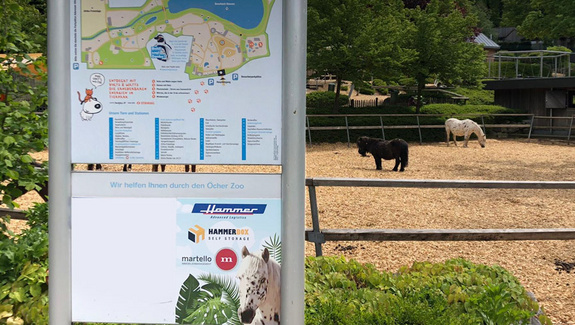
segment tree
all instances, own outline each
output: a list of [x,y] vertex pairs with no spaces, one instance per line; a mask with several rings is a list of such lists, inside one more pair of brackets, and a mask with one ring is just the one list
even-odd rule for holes
[[520,34],[527,38],[545,40],[549,41],[563,38],[572,39],[575,34],[575,2],[571,1],[557,0],[533,0],[529,1],[511,0],[504,0],[504,22],[512,26],[516,26]]
[[503,10],[503,0],[472,0],[473,5],[476,9],[483,10],[486,17],[493,25],[497,27],[500,26]]
[[426,81],[431,78],[436,78],[450,84],[476,84],[479,78],[484,75],[485,65],[485,54],[481,46],[469,41],[474,37],[473,29],[477,24],[476,18],[468,13],[469,3],[462,1],[456,3],[451,0],[439,0],[430,2],[424,10],[419,7],[409,10],[410,26],[406,29],[405,38],[408,42],[406,50],[411,50],[412,56],[403,66],[403,72],[405,76],[412,78],[417,86],[416,112],[419,113],[422,105],[422,94]]
[[26,49],[25,50],[29,53],[45,52],[47,43],[46,14],[40,12],[36,6],[45,10],[45,1],[36,0],[36,2],[27,0],[0,0],[0,31],[3,35],[0,38],[0,53],[9,53]]
[[363,81],[374,70],[382,71],[384,65],[393,66],[398,61],[394,59],[398,54],[397,42],[404,20],[398,18],[403,11],[403,6],[401,1],[374,2],[369,0],[308,0],[308,37],[307,54],[308,70],[314,71],[316,75],[328,73],[336,75],[336,97],[334,103],[334,114],[338,111],[338,100],[342,80],[349,80],[353,82]]

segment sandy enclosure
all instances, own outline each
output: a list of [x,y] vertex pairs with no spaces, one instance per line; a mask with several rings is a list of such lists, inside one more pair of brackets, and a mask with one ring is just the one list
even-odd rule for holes
[[[321,228],[432,229],[505,228],[575,228],[575,190],[438,189],[317,187],[317,194]],[[575,146],[561,141],[493,140],[489,138],[486,148],[481,149],[476,141],[470,141],[469,148],[446,147],[445,143],[418,144],[410,143],[409,165],[404,173],[392,172],[393,161],[383,161],[383,171],[377,171],[372,157],[361,157],[352,143],[350,147],[346,143],[313,145],[306,148],[306,177],[362,178],[373,179],[453,179],[575,181]],[[409,265],[415,261],[441,262],[453,258],[461,257],[476,263],[502,266],[514,274],[529,291],[533,292],[554,324],[575,324],[575,270],[570,273],[556,271],[555,260],[575,263],[575,241],[514,241],[510,242],[329,242],[323,245],[323,255],[341,255],[375,265],[381,270],[394,272],[402,265]],[[280,172],[278,166],[198,166],[198,172],[217,173],[235,172],[258,173]],[[39,198],[32,192],[18,200],[24,209]],[[311,228],[310,205],[306,201],[306,227]],[[306,242],[306,256],[315,255],[314,245]],[[121,171],[121,165],[103,165],[106,171]],[[168,166],[167,171],[183,172],[184,166]],[[150,166],[134,165],[134,171],[150,171]],[[86,169],[82,164],[76,169]]]
[[[575,228],[575,190],[444,189],[372,188],[317,187],[317,196],[321,228],[436,229],[515,228]],[[482,149],[476,141],[470,142],[468,148],[450,146],[440,143],[424,144],[410,143],[409,165],[403,173],[391,171],[394,161],[383,161],[383,171],[377,171],[372,157],[361,157],[353,145],[348,148],[347,144],[325,144],[308,147],[306,155],[306,177],[362,178],[373,179],[453,179],[575,181],[575,146],[558,141],[488,140],[487,147]],[[374,263],[379,270],[396,271],[401,265],[409,265],[414,261],[440,262],[453,258],[462,257],[476,263],[491,265],[498,264],[513,273],[529,291],[533,292],[546,312],[555,324],[575,324],[575,272],[568,273],[556,271],[555,259],[575,263],[575,241],[516,241],[512,242],[329,242],[323,245],[323,255],[344,255],[362,262]],[[315,255],[314,245],[306,242],[306,255]],[[307,206],[306,227],[311,228],[309,206]]]

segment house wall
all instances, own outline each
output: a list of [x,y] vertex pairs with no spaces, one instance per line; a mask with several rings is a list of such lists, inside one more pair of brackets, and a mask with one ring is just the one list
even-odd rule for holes
[[[546,108],[546,94],[549,89],[507,89],[503,90],[494,90],[494,100],[496,105],[500,105],[509,108],[518,109],[530,114],[538,116],[571,117],[575,112],[575,108]],[[540,119],[536,119],[534,125],[537,126],[547,126],[551,125],[558,126],[569,126],[570,120],[566,119],[546,120]]]
[[518,109],[523,111],[537,115],[547,115],[545,107],[545,89],[506,89],[504,90],[495,90],[494,95],[495,104],[514,109]]

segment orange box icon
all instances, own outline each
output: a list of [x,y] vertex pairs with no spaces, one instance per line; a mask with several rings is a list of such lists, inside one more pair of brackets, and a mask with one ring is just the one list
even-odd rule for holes
[[199,243],[201,239],[202,240],[205,240],[205,229],[198,225],[193,226],[195,227],[189,228],[188,235],[188,239],[193,242],[195,243]]

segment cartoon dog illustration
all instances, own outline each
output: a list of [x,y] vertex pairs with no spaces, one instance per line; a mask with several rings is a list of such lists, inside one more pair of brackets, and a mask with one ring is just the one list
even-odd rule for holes
[[102,111],[103,105],[94,97],[92,97],[93,93],[93,89],[86,89],[86,96],[82,99],[79,91],[78,93],[79,99],[82,109],[80,115],[83,121],[89,121],[92,119],[93,115],[98,113]]

